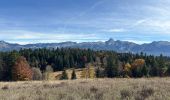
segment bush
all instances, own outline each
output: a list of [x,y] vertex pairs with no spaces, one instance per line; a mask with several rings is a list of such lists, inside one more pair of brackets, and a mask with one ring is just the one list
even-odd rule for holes
[[140,100],[144,100],[148,98],[150,96],[154,94],[154,89],[150,87],[143,86],[142,89],[143,90],[137,91],[137,95],[138,94],[135,98],[135,99]]
[[121,97],[121,99],[125,100],[123,99],[129,99],[131,97],[132,93],[130,90],[127,90],[125,89],[120,91]]

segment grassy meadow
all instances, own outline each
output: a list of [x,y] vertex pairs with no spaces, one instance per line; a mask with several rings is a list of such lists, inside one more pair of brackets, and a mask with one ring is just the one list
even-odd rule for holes
[[143,78],[135,79],[121,78],[117,78],[115,79],[81,79],[70,81],[71,80],[63,81],[58,81],[60,80],[52,81],[34,81],[14,82],[1,82],[0,85],[0,99],[3,100],[170,100],[170,78]]

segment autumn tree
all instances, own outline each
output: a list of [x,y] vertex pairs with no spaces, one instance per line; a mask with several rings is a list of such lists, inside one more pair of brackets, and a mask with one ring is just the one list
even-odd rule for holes
[[12,79],[15,81],[21,81],[32,80],[32,70],[31,70],[29,65],[26,59],[27,58],[25,58],[22,56],[18,58],[17,59],[12,69]]
[[130,77],[131,75],[131,65],[128,63],[124,64],[123,65],[123,74],[122,72],[123,76],[124,77]]
[[132,66],[131,70],[132,72],[132,76],[135,77],[142,77],[143,75],[142,70],[145,64],[145,60],[143,59],[137,59],[130,65]]
[[95,68],[93,67],[91,63],[85,64],[86,67],[82,70],[81,77],[82,78],[95,78]]

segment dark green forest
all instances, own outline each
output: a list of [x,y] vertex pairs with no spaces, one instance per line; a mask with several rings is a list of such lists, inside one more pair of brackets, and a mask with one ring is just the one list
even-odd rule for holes
[[24,57],[28,63],[30,67],[39,68],[42,73],[46,72],[47,66],[51,66],[54,72],[55,71],[60,71],[71,68],[77,69],[78,68],[83,68],[88,67],[85,65],[89,64],[93,65],[96,70],[96,77],[100,78],[105,77],[111,78],[116,77],[135,77],[133,78],[142,77],[154,77],[158,76],[162,77],[169,76],[170,74],[170,58],[162,55],[158,56],[148,55],[142,52],[138,54],[126,53],[117,53],[113,51],[94,51],[89,49],[67,48],[49,49],[44,48],[40,49],[22,49],[18,51],[2,52],[0,52],[0,80],[3,81],[9,81],[13,80],[12,77],[12,70],[16,64],[16,61],[18,57]]

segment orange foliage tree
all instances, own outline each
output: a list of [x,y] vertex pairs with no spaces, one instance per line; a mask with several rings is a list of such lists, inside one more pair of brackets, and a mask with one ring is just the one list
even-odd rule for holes
[[142,70],[145,64],[145,60],[143,59],[136,59],[131,65],[132,69],[131,67],[132,76],[135,77],[142,77],[143,73],[142,74]]
[[143,59],[136,59],[132,64],[132,69],[138,67],[143,67],[145,63],[145,60]]
[[32,80],[32,74],[33,76],[32,71],[33,70],[31,70],[29,65],[26,59],[27,58],[20,56],[22,57],[18,57],[12,69],[12,79],[15,81],[25,81]]

